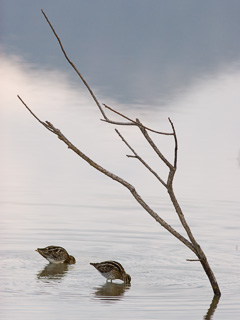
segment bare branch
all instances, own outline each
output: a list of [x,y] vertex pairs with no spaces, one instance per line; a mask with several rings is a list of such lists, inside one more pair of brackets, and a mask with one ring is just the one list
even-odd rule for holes
[[135,151],[124,138],[116,128],[115,130],[122,140],[132,152],[133,152],[134,156],[127,156],[130,157],[137,158],[155,177],[166,187],[167,187],[166,183],[162,180],[156,172],[143,160]]
[[174,159],[174,167],[176,170],[177,166],[177,159],[178,145],[176,133],[173,123],[169,117],[168,119],[172,127],[173,131],[174,138],[175,142]]
[[[159,156],[164,163],[169,167],[169,173],[168,180],[167,184],[163,181],[153,169],[142,159],[128,143],[116,128],[115,130],[122,140],[133,153],[136,158],[159,180],[167,189],[170,196],[172,202],[175,208],[177,214],[180,220],[182,225],[186,231],[187,234],[191,242],[197,245],[197,243],[192,233],[190,228],[187,223],[183,213],[179,204],[175,196],[172,186],[174,176],[176,169],[176,168],[171,165],[168,161],[162,154],[150,137],[147,132],[143,126],[141,126],[141,122],[137,119],[137,122],[140,129],[144,136],[155,151]],[[174,136],[174,138],[176,136],[175,132],[174,127],[170,119],[169,120],[173,128]],[[175,162],[177,158],[177,149],[175,149]],[[175,139],[177,142],[176,137]]]
[[136,119],[136,121],[139,125],[139,127],[142,133],[151,146],[157,154],[166,165],[171,169],[173,168],[172,164],[165,158],[153,141],[150,137],[147,131],[144,127],[139,120],[140,119]]
[[[106,108],[113,112],[130,121],[132,124],[133,125],[139,126],[139,125],[138,121],[135,121],[126,116],[110,107],[105,104],[103,104]],[[152,129],[145,126],[141,123],[141,126],[145,129],[152,132],[163,135],[173,135],[173,133],[160,132]],[[116,122],[113,124],[122,124],[124,123],[120,123]],[[129,124],[131,123],[127,123],[125,124]]]
[[114,121],[107,119],[109,120],[101,119],[101,121],[106,122],[110,124],[118,125],[122,125],[125,126],[126,125],[131,126],[135,126],[135,124],[130,122],[120,122]]
[[112,173],[95,162],[76,147],[63,135],[59,129],[55,128],[53,124],[48,121],[44,122],[39,119],[31,110],[21,98],[20,100],[32,115],[46,128],[53,133],[57,135],[60,140],[64,142],[67,146],[84,160],[90,165],[105,175],[121,184],[128,189],[139,204],[159,223],[173,235],[177,238],[193,251],[196,255],[196,252],[192,244],[185,238],[169,225],[155,212],[151,209],[138,193],[134,187],[129,183],[123,179],[116,175]]
[[35,119],[39,122],[47,129],[52,132],[53,132],[51,128],[49,128],[48,124],[40,120],[31,110],[21,98],[18,94],[17,96],[18,98],[23,104],[32,115]]
[[125,155],[129,158],[136,158],[137,159],[139,157],[132,155]]
[[109,120],[108,119],[105,113],[95,95],[85,79],[83,77],[72,61],[69,58],[61,42],[61,41],[53,27],[43,10],[41,10],[46,20],[55,36],[65,57],[66,59],[78,75],[88,90],[93,99],[97,105],[105,120]]

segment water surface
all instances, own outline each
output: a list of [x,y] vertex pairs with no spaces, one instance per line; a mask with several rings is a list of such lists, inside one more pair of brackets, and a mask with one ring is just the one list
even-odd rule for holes
[[[69,150],[57,139],[38,124],[16,98],[18,93],[42,120],[49,120],[57,127],[74,143],[96,161],[135,185],[146,201],[170,224],[185,235],[165,191],[136,160],[124,155],[131,153],[116,135],[112,127],[100,121],[101,116],[84,90],[71,85],[71,81],[63,73],[43,69],[35,70],[20,58],[1,56],[1,64],[5,74],[1,107],[1,138],[2,159],[0,188],[1,192],[0,253],[1,257],[0,286],[2,319],[40,319],[44,318],[75,319],[116,319],[209,319],[212,312],[209,308],[213,300],[212,290],[200,265],[186,260],[195,258],[192,253],[168,233],[137,205],[127,190],[95,171]],[[155,104],[146,108],[137,105],[127,106],[116,101],[102,101],[133,117],[138,117],[148,125],[156,129],[169,131],[168,115],[174,121],[179,139],[179,165],[175,183],[175,190],[194,235],[203,248],[216,275],[222,292],[222,296],[212,319],[238,319],[240,290],[239,283],[239,212],[240,208],[239,195],[239,84],[240,75],[236,70],[228,69],[209,79],[201,79],[189,89],[189,93],[173,99],[165,109],[158,109]],[[120,261],[132,278],[131,286],[125,286],[119,281],[107,284],[104,279],[89,263],[103,261],[108,259]],[[135,128],[120,128],[128,141],[161,175],[165,180],[167,172]],[[65,247],[77,260],[76,265],[53,268],[34,249],[49,245],[59,245]],[[172,160],[172,141],[165,137],[153,136],[161,149]]]

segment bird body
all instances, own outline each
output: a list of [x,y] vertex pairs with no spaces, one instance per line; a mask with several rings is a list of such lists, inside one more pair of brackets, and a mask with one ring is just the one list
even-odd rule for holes
[[130,275],[127,274],[121,264],[115,261],[103,261],[105,262],[97,263],[89,263],[93,266],[101,273],[103,277],[104,277],[108,280],[112,280],[119,279],[125,282],[125,283],[129,283],[131,282],[131,278]]
[[76,263],[76,261],[74,257],[68,254],[68,253],[64,248],[57,246],[47,246],[49,247],[42,248],[38,248],[36,251],[49,261],[50,263],[54,263],[56,264],[61,263],[65,263],[72,264]]

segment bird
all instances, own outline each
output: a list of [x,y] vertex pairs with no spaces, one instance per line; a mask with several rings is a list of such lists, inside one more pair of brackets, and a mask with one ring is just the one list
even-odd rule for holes
[[127,274],[121,264],[115,261],[103,261],[105,262],[95,263],[90,263],[90,265],[94,266],[101,274],[104,277],[108,280],[112,280],[111,281],[115,279],[119,279],[125,282],[126,283],[130,284],[131,280],[131,279],[130,275]]
[[69,255],[67,251],[63,248],[58,246],[55,246],[51,245],[53,246],[48,246],[44,248],[38,248],[36,251],[49,261],[51,263],[58,264],[60,263],[75,264],[76,262],[75,258],[73,256]]

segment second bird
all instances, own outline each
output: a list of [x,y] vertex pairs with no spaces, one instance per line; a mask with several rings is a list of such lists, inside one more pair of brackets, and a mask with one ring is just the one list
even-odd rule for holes
[[93,266],[101,273],[103,277],[104,277],[108,280],[112,280],[119,279],[125,282],[125,283],[129,283],[131,282],[131,278],[130,275],[127,274],[121,264],[115,261],[103,261],[105,262],[97,263],[89,263]]

